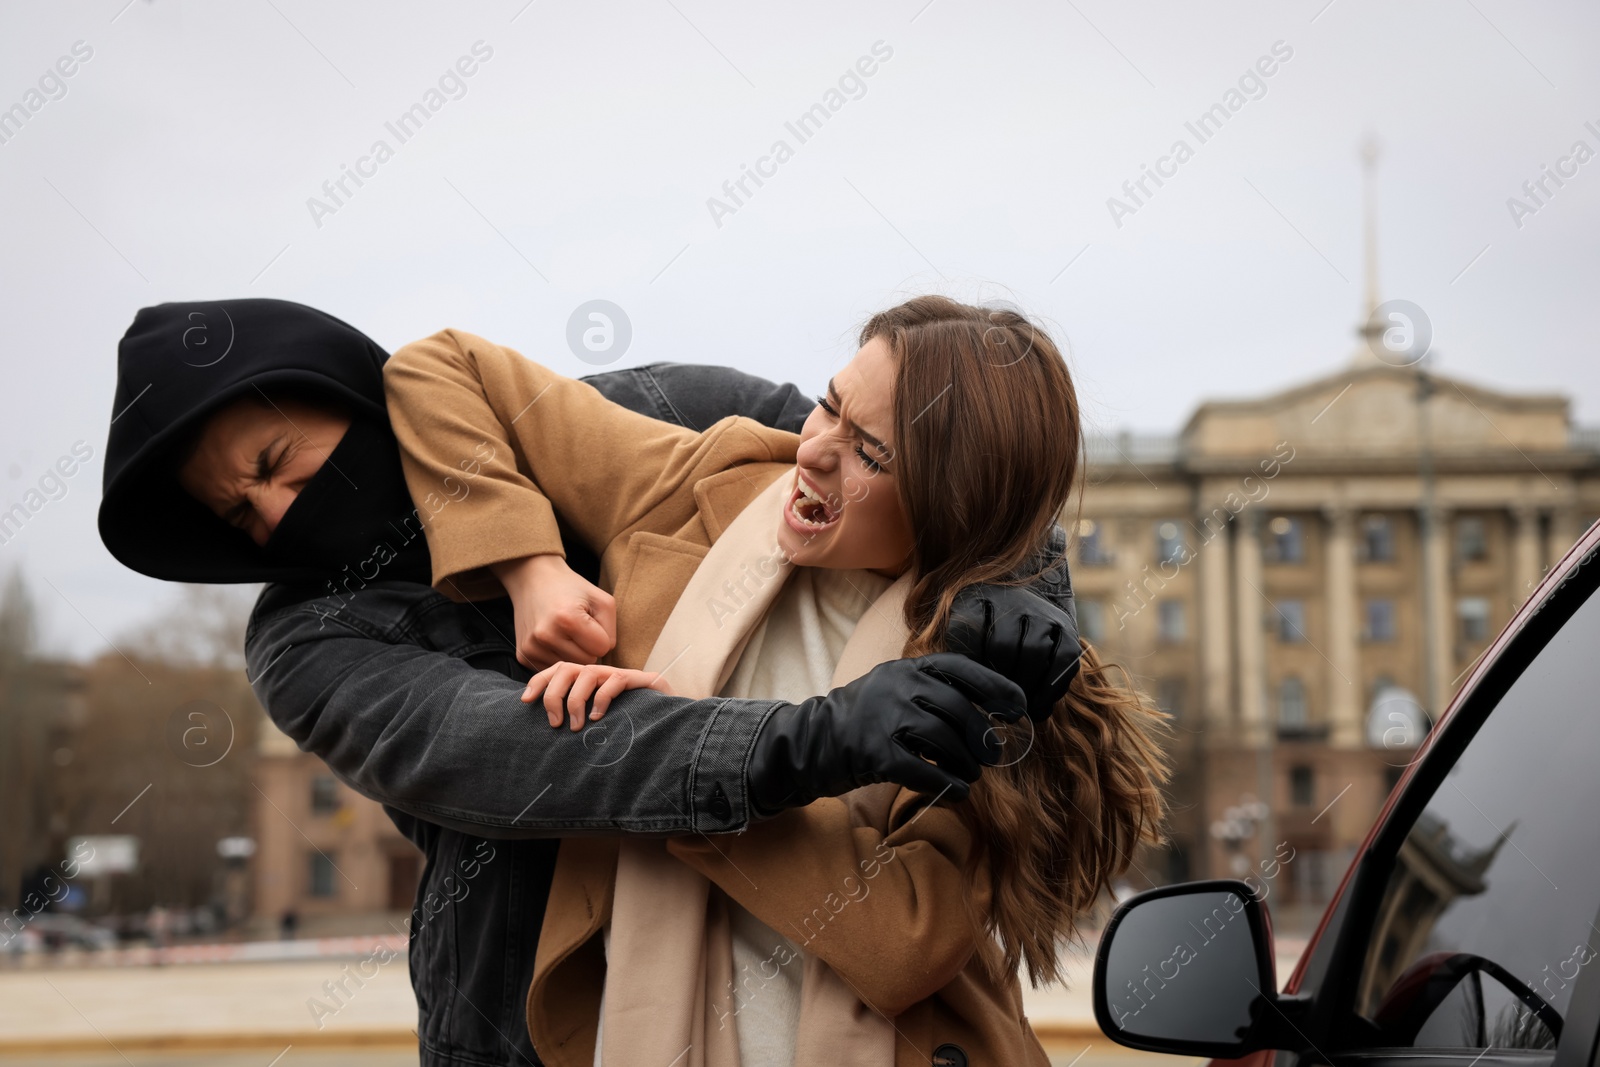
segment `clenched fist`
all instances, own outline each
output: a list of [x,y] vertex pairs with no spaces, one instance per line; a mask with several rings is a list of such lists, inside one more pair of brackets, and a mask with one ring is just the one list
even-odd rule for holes
[[547,553],[494,564],[492,568],[513,602],[517,661],[532,671],[539,671],[559,661],[592,665],[616,645],[615,598],[572,571],[561,556]]

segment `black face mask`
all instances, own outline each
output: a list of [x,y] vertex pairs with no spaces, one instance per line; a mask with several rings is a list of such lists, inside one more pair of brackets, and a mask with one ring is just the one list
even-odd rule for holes
[[403,476],[398,444],[389,428],[358,417],[284,514],[263,548],[267,555],[278,562],[323,575],[328,581],[355,575],[362,581],[397,580],[427,583],[431,581],[431,564],[421,526]]

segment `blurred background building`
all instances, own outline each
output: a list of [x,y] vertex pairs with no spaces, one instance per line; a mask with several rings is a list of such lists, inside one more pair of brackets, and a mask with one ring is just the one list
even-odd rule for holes
[[395,827],[381,808],[338,781],[317,757],[300,751],[289,738],[268,724],[262,734],[254,778],[256,787],[254,827],[259,841],[255,864],[255,914],[264,923],[278,922],[280,932],[294,932],[303,936],[352,932],[351,916],[383,917],[383,921],[363,924],[385,930],[390,920],[403,930],[400,917],[409,912],[421,874],[422,855]]
[[0,593],[0,808],[8,821],[0,845],[0,953],[62,947],[97,947],[118,936],[164,943],[187,938],[310,936],[388,931],[407,914],[420,873],[421,856],[375,805],[335,780],[318,758],[302,753],[271,724],[255,700],[242,668],[243,627],[254,589],[189,587],[177,607],[86,664],[37,655],[34,600],[20,571],[12,571]]
[[1088,444],[1089,483],[1076,524],[1075,586],[1084,634],[1138,677],[1175,718],[1174,842],[1149,880],[1245,875],[1284,842],[1296,856],[1273,899],[1276,910],[1291,902],[1321,908],[1428,728],[1497,633],[1545,573],[1600,513],[1600,430],[1575,427],[1563,395],[1526,395],[1459,380],[1428,368],[1428,359],[1396,365],[1364,326],[1355,355],[1302,385],[1256,398],[1204,401],[1176,435],[1100,437]]

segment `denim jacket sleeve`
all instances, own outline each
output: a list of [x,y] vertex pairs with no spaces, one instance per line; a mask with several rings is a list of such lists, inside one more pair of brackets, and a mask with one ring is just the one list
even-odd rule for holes
[[586,832],[707,833],[740,830],[750,820],[745,771],[755,737],[777,701],[691,700],[640,689],[615,700],[605,720],[578,733],[550,727],[538,708],[519,702],[523,683],[501,671],[517,668],[511,654],[509,616],[497,622],[416,583],[376,582],[350,595],[307,598],[303,589],[270,585],[255,608],[246,638],[247,669],[253,688],[274,722],[304,750],[317,754],[337,776],[368,797],[434,824],[490,838],[569,836]]
[[792,384],[778,384],[726,367],[671,363],[658,363],[593,375],[582,379],[611,401],[640,413],[701,432],[728,415],[742,415],[771,427],[798,433],[816,402],[807,398]]

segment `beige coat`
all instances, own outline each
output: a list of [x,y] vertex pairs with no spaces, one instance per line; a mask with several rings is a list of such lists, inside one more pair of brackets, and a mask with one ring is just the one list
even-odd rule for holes
[[[384,368],[392,421],[404,453],[408,483],[425,516],[436,586],[461,599],[501,594],[488,564],[561,549],[554,514],[601,554],[601,581],[617,598],[618,644],[608,661],[642,667],[707,553],[751,501],[793,468],[797,437],[733,417],[697,434],[613,406],[593,390],[470,334],[448,330],[400,350]],[[753,826],[742,834],[672,839],[668,850],[774,929],[788,934],[845,980],[866,1007],[893,1021],[896,1065],[928,1064],[941,1045],[956,1044],[974,1066],[1048,1063],[1025,1018],[1015,975],[998,985],[987,979],[971,924],[966,916],[989,906],[984,883],[969,903],[961,875],[973,842],[956,812],[891,785],[820,801]],[[553,1066],[591,1067],[606,965],[600,933],[611,913],[618,852],[615,838],[563,841],[543,927],[528,1006],[528,1023],[540,1055]],[[724,638],[726,656],[735,657],[743,641]],[[857,630],[875,625],[871,608]]]

